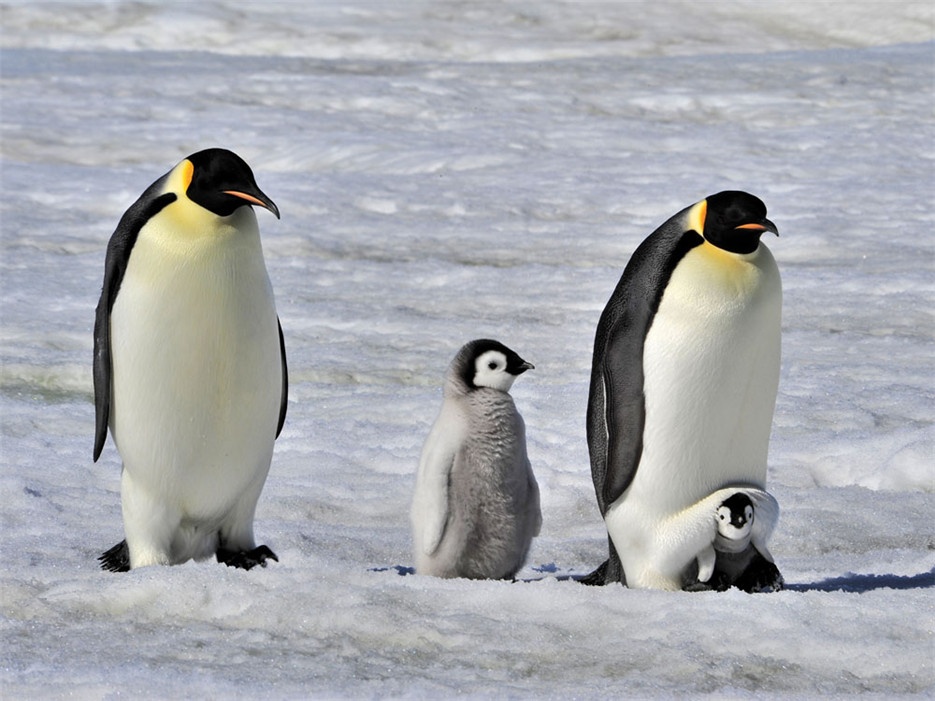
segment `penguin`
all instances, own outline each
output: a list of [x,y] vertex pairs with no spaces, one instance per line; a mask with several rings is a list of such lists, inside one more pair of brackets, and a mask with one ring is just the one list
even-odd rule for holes
[[[751,592],[762,590],[761,586],[754,584],[751,588],[744,584],[749,579],[740,579],[755,558],[762,558],[768,563],[761,566],[768,570],[770,564],[774,566],[774,560],[767,547],[767,540],[773,529],[778,515],[778,505],[773,497],[765,492],[757,494],[751,491],[736,491],[720,503],[713,517],[717,531],[713,542],[697,556],[697,584],[688,584],[685,588],[692,591],[711,589],[723,591],[739,581],[739,587]],[[783,580],[780,576],[772,581],[781,588]],[[753,498],[755,494],[760,507],[755,507]]]
[[735,484],[764,489],[769,436],[778,385],[780,357],[781,281],[775,259],[759,238],[766,231],[779,235],[761,200],[745,192],[725,190],[684,208],[655,230],[634,252],[600,318],[595,336],[587,417],[587,438],[596,498],[608,533],[609,559],[583,580],[587,585],[619,582],[634,588],[680,589],[679,573],[653,571],[647,564],[661,555],[651,548],[679,549],[679,543],[666,543],[651,537],[653,528],[718,490]]
[[[735,554],[751,559],[758,550],[769,555],[766,544],[778,520],[778,504],[771,494],[753,487],[731,486],[714,492],[678,511],[640,523],[634,523],[631,537],[642,544],[641,558],[631,558],[632,567],[626,572],[629,581],[655,584],[654,588],[674,590],[701,591],[715,588],[726,589],[732,584],[738,573],[731,574],[726,571],[731,565],[719,561]],[[723,523],[719,517],[726,504],[740,510],[740,519],[745,515],[744,503],[750,505],[750,519],[741,527]],[[752,519],[754,505],[759,518]],[[730,535],[726,539],[721,533]],[[726,579],[726,584],[719,586]]]
[[150,565],[168,565],[215,556],[220,563],[246,569],[279,559],[267,545],[256,546],[253,530],[255,508],[270,467],[274,442],[282,430],[287,408],[288,382],[285,345],[264,260],[254,206],[261,206],[280,218],[278,207],[258,187],[249,165],[231,151],[214,147],[188,156],[148,188],[122,217],[107,246],[103,286],[95,317],[93,369],[96,422],[93,458],[98,461],[109,429],[122,460],[121,499],[125,539],[99,557],[104,570],[123,571]]
[[410,514],[416,573],[447,578],[512,579],[525,562],[533,537],[539,534],[541,523],[539,490],[527,456],[524,422],[508,392],[516,378],[534,366],[497,340],[479,339],[465,344],[450,363],[446,378],[442,407],[422,450]]

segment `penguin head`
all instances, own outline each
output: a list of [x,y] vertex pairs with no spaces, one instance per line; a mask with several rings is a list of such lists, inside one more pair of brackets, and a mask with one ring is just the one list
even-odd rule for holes
[[755,252],[759,244],[760,237],[766,230],[778,235],[777,227],[766,217],[766,206],[760,199],[748,193],[740,191],[723,191],[706,198],[692,208],[692,227],[709,243],[728,252],[739,254],[749,254]]
[[189,200],[220,217],[227,217],[243,206],[258,205],[269,210],[278,218],[280,217],[278,208],[269,197],[262,192],[257,185],[252,171],[245,161],[229,150],[218,148],[211,148],[193,154],[181,162],[175,169],[181,171],[181,186]]
[[748,538],[751,534],[754,518],[754,508],[751,500],[748,495],[742,492],[737,492],[723,502],[716,510],[718,533],[729,540],[739,540]]
[[478,339],[468,343],[460,350],[452,365],[453,372],[466,391],[471,391],[481,388],[490,388],[508,392],[516,378],[527,370],[535,368],[532,364],[524,360],[516,353],[498,341],[487,339]]

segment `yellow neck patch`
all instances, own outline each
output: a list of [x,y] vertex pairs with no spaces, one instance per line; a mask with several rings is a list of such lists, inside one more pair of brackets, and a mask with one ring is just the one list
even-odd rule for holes
[[687,230],[694,230],[700,235],[704,236],[704,231],[707,209],[707,200],[702,200],[697,203],[689,210],[687,220]]
[[194,170],[194,166],[187,158],[178,164],[171,172],[167,180],[164,192],[170,192],[178,195],[180,199],[186,196],[186,192],[192,181]]

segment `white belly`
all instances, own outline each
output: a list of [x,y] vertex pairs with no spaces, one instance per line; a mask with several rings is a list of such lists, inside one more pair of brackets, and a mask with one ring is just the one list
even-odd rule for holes
[[659,540],[658,524],[727,485],[765,486],[768,445],[779,375],[781,315],[781,284],[775,261],[764,245],[748,256],[730,255],[706,243],[689,252],[674,271],[646,338],[644,354],[645,423],[642,458],[632,484],[608,510],[605,519],[631,586],[640,586],[633,577],[660,548],[673,547]]
[[[264,265],[254,218],[252,231],[237,231],[227,225],[210,235],[187,240],[145,227],[137,240],[111,315],[113,369],[111,430],[131,481],[151,498],[162,498],[178,506],[183,520],[219,519],[246,489],[264,482],[271,458],[278,417],[282,378],[277,321],[272,291]],[[245,228],[237,214],[232,219]],[[254,217],[247,207],[239,211]]]

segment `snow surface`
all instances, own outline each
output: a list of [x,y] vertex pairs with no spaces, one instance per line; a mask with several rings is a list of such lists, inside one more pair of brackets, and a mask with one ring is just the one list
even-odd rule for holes
[[[785,697],[935,694],[935,430],[933,426],[933,194],[935,190],[935,10],[930,2],[873,2],[381,3],[317,1],[313,3],[9,3],[2,5],[2,393],[2,665],[2,698],[404,698]],[[727,187],[762,196],[782,236],[768,241],[785,280],[783,368],[771,448],[769,487],[784,511],[770,547],[790,587],[774,595],[666,593],[580,586],[568,577],[590,571],[607,552],[591,483],[584,432],[591,347],[596,321],[632,250],[653,228],[686,205]],[[282,560],[250,573],[206,563],[111,574],[97,569],[96,554],[120,539],[119,457],[110,442],[98,464],[92,464],[91,330],[107,241],[121,214],[147,185],[187,154],[208,146],[230,147],[247,159],[284,218],[258,214],[290,358],[290,412],[257,513],[256,533]],[[544,524],[518,584],[411,577],[407,514],[420,448],[439,407],[444,370],[459,345],[479,335],[499,338],[537,365],[512,390],[527,424],[530,456],[542,491]]]

